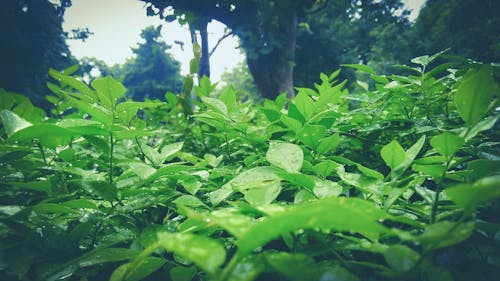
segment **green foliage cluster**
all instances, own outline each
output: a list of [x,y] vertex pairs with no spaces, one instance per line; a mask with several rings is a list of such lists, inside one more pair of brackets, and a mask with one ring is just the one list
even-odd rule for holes
[[125,86],[109,77],[99,78],[88,85],[64,73],[51,71],[50,75],[59,83],[48,85],[55,95],[48,98],[55,106],[54,117],[46,117],[26,99],[12,93],[3,93],[0,165],[0,192],[1,279],[6,280],[427,280],[492,280],[499,275],[499,221],[500,173],[498,139],[498,87],[493,66],[470,63],[434,63],[439,55],[414,58],[410,66],[402,66],[408,75],[380,75],[366,65],[344,66],[364,72],[373,80],[370,84],[358,81],[361,91],[350,95],[339,78],[340,70],[329,75],[321,74],[321,81],[312,88],[298,88],[298,95],[288,102],[284,94],[259,106],[239,102],[232,87],[215,98],[211,95],[215,88],[206,77],[194,89],[199,98],[191,115],[179,97],[167,93],[165,102],[137,102],[124,99]]

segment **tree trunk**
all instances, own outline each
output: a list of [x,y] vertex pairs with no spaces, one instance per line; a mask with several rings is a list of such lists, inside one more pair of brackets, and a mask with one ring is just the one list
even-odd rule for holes
[[291,11],[290,17],[280,17],[278,31],[279,29],[279,43],[275,45],[272,51],[267,54],[258,53],[256,57],[247,56],[247,62],[249,69],[260,92],[263,97],[269,99],[274,99],[280,94],[285,92],[288,98],[294,97],[295,93],[293,87],[293,71],[295,56],[296,42],[297,14],[295,11]]
[[200,79],[204,76],[210,77],[209,46],[208,45],[208,34],[207,30],[208,22],[207,20],[203,20],[198,27],[200,32],[201,40],[201,56],[199,64],[199,68],[198,75],[199,79]]

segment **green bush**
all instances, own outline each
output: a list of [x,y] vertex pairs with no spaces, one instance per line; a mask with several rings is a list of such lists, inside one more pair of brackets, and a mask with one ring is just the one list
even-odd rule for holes
[[340,70],[329,75],[321,74],[321,83],[312,88],[299,88],[296,97],[288,102],[283,94],[274,101],[267,100],[260,106],[239,102],[232,87],[215,99],[211,94],[215,87],[205,78],[195,89],[198,99],[192,109],[182,97],[167,93],[165,102],[124,100],[125,87],[110,77],[95,80],[89,86],[70,76],[54,71],[49,73],[59,84],[47,84],[55,95],[47,98],[55,105],[52,117],[46,117],[27,100],[18,95],[2,92],[0,171],[0,231],[1,237],[0,280],[328,280],[492,280],[500,276],[499,223],[500,172],[498,139],[498,86],[495,80],[496,67],[468,62],[437,64],[438,55],[413,58],[411,66],[401,66],[409,75],[379,75],[366,65],[346,65],[372,78],[369,83],[359,81],[356,93],[347,93],[344,83],[336,80]]

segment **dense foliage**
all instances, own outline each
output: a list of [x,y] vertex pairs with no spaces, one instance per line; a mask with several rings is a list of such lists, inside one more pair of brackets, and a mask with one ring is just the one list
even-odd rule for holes
[[239,102],[232,88],[217,97],[213,96],[214,86],[205,78],[194,88],[199,99],[191,115],[177,96],[167,93],[166,102],[154,101],[137,102],[124,99],[126,87],[109,77],[95,79],[89,86],[65,73],[51,71],[50,75],[59,83],[48,85],[55,95],[48,98],[55,106],[52,117],[47,117],[24,97],[2,91],[1,110],[2,124],[0,146],[0,233],[1,237],[0,280],[402,280],[493,280],[500,275],[499,223],[500,172],[498,138],[498,85],[494,80],[499,68],[463,61],[435,64],[438,55],[414,58],[410,66],[402,66],[407,75],[379,75],[366,65],[345,65],[368,75],[372,81],[360,81],[356,93],[346,93],[345,82],[337,80],[340,70],[329,75],[321,74],[321,82],[312,88],[299,88],[297,96],[289,102],[283,94],[274,101],[266,100],[262,106]]

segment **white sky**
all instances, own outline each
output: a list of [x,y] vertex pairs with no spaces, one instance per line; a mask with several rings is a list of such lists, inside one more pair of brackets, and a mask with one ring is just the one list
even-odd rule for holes
[[[136,0],[72,0],[73,5],[65,12],[65,21],[63,25],[64,30],[68,31],[74,28],[89,28],[94,34],[84,42],[77,40],[68,40],[69,49],[75,57],[80,58],[87,56],[101,59],[109,65],[124,63],[127,58],[132,57],[131,47],[135,47],[140,41],[140,34],[142,29],[150,25],[158,26],[163,23],[162,33],[164,41],[173,47],[168,51],[181,63],[181,74],[187,74],[189,67],[189,61],[193,57],[188,29],[176,23],[166,23],[157,17],[147,17],[143,2]],[[232,69],[239,62],[244,60],[244,55],[237,49],[238,41],[236,37],[232,36],[225,39],[219,46],[211,58],[211,77],[212,81],[218,81],[225,69]],[[224,33],[224,25],[214,21],[208,27],[210,48],[213,48],[217,41]],[[425,0],[406,0],[407,8],[414,10],[410,18],[414,19],[418,13],[420,7]],[[178,44],[174,44],[175,40],[185,42],[183,51]]]

